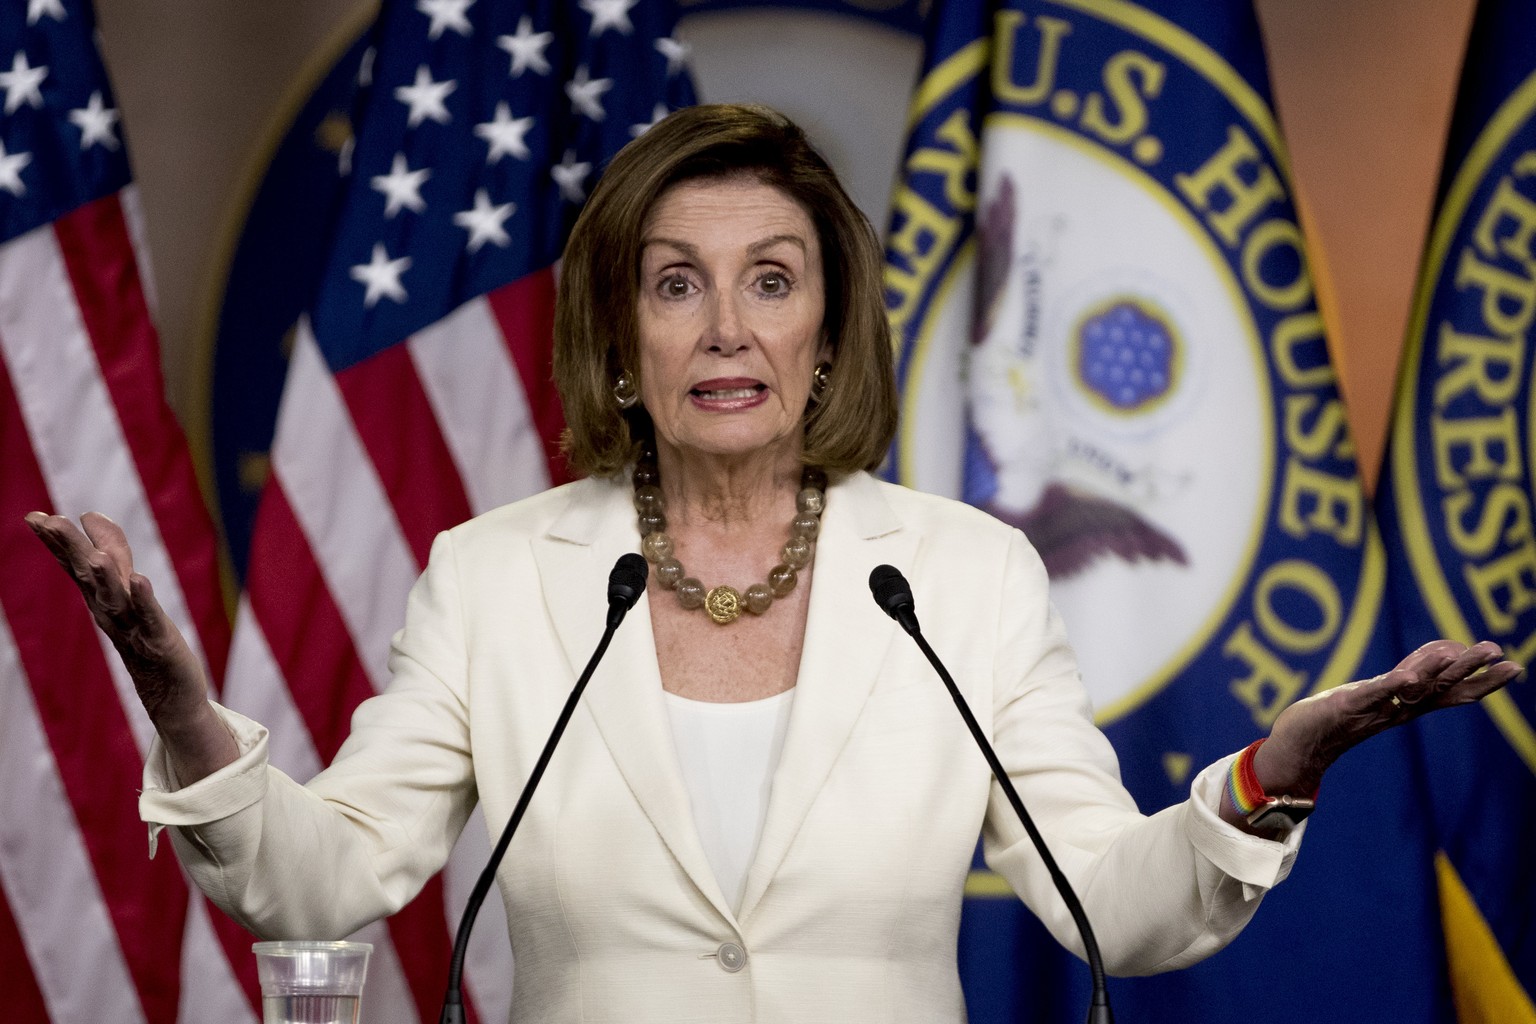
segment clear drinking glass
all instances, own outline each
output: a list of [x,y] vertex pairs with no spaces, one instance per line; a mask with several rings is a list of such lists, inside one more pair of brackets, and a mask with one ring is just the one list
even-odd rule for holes
[[264,1024],[357,1024],[367,963],[372,946],[366,943],[311,941],[276,941],[253,943],[262,995]]

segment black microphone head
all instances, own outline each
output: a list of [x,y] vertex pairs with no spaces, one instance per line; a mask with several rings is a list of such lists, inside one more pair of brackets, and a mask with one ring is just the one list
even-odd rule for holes
[[899,612],[904,609],[910,611],[914,609],[914,599],[910,585],[901,572],[892,565],[882,564],[873,569],[869,578],[870,590],[876,602],[887,614],[900,621]]
[[648,566],[644,557],[637,553],[631,552],[625,554],[618,559],[609,576],[608,591],[608,598],[611,605],[618,601],[627,610],[633,607],[646,588],[648,576]]

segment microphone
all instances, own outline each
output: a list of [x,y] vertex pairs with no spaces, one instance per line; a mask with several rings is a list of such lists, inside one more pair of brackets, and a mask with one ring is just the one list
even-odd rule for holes
[[915,613],[915,603],[910,585],[901,572],[893,566],[881,564],[870,573],[869,584],[875,602],[912,637],[942,679],[993,774],[1039,853],[1055,886],[1062,897],[1082,937],[1092,981],[1092,995],[1087,1024],[1113,1024],[1103,965],[1097,942],[1081,903],[1051,854],[1007,773],[952,678],[921,632]]
[[869,586],[876,603],[891,617],[896,620],[909,635],[919,636],[920,630],[915,613],[915,604],[910,586],[901,572],[893,566],[884,563],[872,570],[869,579]]
[[610,573],[607,594],[609,606],[604,633],[564,705],[512,813],[468,899],[457,932],[449,967],[448,982],[438,1024],[464,1024],[465,1018],[462,997],[462,978],[468,941],[475,919],[494,882],[496,872],[586,685],[606,651],[617,628],[645,590],[648,577],[648,565],[641,555],[631,552],[620,557]]
[[609,606],[607,622],[609,628],[616,629],[627,613],[637,602],[647,585],[648,567],[644,557],[632,552],[619,557],[609,576],[607,595]]

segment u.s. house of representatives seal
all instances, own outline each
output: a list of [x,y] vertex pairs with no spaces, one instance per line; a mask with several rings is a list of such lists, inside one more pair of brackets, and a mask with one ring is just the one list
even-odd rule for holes
[[1104,0],[1013,3],[976,39],[930,70],[914,101],[912,136],[888,245],[887,297],[899,340],[905,419],[894,462],[900,479],[922,489],[964,497],[1025,530],[1045,561],[1102,721],[1155,705],[1186,683],[1236,703],[1235,722],[1266,729],[1286,703],[1349,675],[1364,644],[1380,595],[1380,548],[1372,535],[1268,99],[1202,40],[1132,3]]

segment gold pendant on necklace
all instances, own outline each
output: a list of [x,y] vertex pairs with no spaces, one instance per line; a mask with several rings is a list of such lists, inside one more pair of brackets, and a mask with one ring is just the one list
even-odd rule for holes
[[782,561],[770,570],[767,580],[754,583],[743,592],[724,584],[707,590],[699,579],[689,576],[674,552],[673,542],[666,532],[667,523],[654,446],[643,447],[632,475],[634,498],[642,540],[642,555],[653,565],[657,581],[663,588],[674,590],[680,606],[689,611],[703,608],[715,624],[727,625],[739,619],[743,610],[762,616],[777,599],[786,597],[795,587],[798,574],[809,566],[825,503],[826,474],[816,467],[802,467],[801,488],[796,495],[797,514],[791,522],[789,539],[780,552]]
[[715,623],[725,625],[734,621],[739,617],[742,606],[742,596],[738,591],[727,585],[719,585],[709,590],[705,599],[705,609]]

